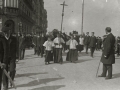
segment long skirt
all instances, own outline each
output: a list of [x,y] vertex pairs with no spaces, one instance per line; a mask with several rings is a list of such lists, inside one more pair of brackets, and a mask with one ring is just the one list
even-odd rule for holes
[[62,63],[63,62],[62,53],[62,48],[55,48],[54,51],[54,63]]
[[46,52],[45,61],[46,62],[54,61],[53,60],[53,53],[50,52],[52,51],[48,51],[46,50],[45,54]]
[[78,60],[78,53],[76,49],[70,49],[68,53],[67,54],[66,61],[69,61],[74,62]]

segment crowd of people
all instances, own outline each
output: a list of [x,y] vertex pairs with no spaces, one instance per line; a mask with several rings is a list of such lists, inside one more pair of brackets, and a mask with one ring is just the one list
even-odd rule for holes
[[[76,34],[78,33],[70,33],[70,35],[66,35],[68,34],[58,32],[56,35],[50,34],[46,35],[43,33],[40,34],[40,33],[32,35],[27,35],[18,33],[17,35],[14,33],[12,33],[10,28],[8,27],[3,27],[2,30],[2,32],[0,32],[0,60],[1,64],[0,73],[0,90],[1,90],[1,83],[3,83],[3,86],[4,90],[8,90],[8,83],[9,85],[8,79],[3,71],[4,68],[9,74],[12,80],[14,80],[15,75],[16,71],[16,61],[23,60],[25,55],[25,49],[30,47],[34,48],[34,55],[37,55],[41,57],[41,58],[45,57],[45,65],[51,64],[50,63],[50,61],[54,61],[54,63],[58,63],[62,64],[63,62],[62,53],[66,51],[67,51],[66,61],[72,62],[75,63],[78,59],[79,54],[85,49],[86,54],[88,54],[88,49],[90,49],[90,55],[93,59],[94,57],[94,52],[95,50],[99,51],[101,50],[103,51],[103,55],[101,60],[103,63],[103,74],[99,76],[101,77],[105,77],[106,75],[107,69],[109,73],[108,78],[111,78],[112,70],[112,64],[116,63],[115,62],[114,54],[117,53],[118,57],[120,54],[120,37],[117,37],[114,41],[114,37],[111,33],[111,28],[106,28],[106,36],[105,34],[102,38],[98,36],[99,37],[96,37],[94,31],[93,33],[92,31],[90,36],[88,31],[85,36],[84,34],[81,35]],[[11,88],[12,87],[12,83],[10,83]],[[107,61],[109,59],[112,61]],[[112,48],[112,52],[111,50]]]

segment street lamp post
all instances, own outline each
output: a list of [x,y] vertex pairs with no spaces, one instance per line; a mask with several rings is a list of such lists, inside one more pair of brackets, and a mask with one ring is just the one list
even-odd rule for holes
[[83,27],[84,21],[83,23],[84,19],[84,0],[82,0],[82,17],[81,30],[81,34],[83,34]]
[[63,6],[62,12],[62,16],[61,25],[61,34],[62,32],[63,21],[64,11],[64,6],[69,6],[65,4],[65,0],[63,3],[64,4],[59,4]]

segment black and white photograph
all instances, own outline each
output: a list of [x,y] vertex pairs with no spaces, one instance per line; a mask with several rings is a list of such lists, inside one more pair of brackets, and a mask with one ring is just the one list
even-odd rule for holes
[[0,90],[120,90],[120,0],[0,0]]

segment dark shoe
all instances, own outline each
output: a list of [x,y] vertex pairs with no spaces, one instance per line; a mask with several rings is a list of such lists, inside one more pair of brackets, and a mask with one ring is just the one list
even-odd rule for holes
[[98,77],[107,77],[103,75],[102,75],[98,75]]
[[105,80],[112,79],[112,77],[106,77]]

